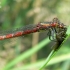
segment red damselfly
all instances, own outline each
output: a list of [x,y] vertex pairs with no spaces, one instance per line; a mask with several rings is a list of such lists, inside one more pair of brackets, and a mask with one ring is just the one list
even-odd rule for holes
[[[62,31],[65,35],[66,30],[66,26],[62,23],[56,18],[55,18],[50,22],[41,22],[35,25],[32,24],[24,26],[25,27],[19,28],[15,30],[4,31],[0,32],[0,40],[8,39],[11,38],[21,36],[32,33],[41,31],[42,30],[48,30],[48,35],[50,40],[55,40],[57,38],[58,38],[58,34],[61,35],[62,34],[63,36]],[[63,39],[62,37],[61,39]],[[57,39],[57,40],[58,40],[58,39]]]

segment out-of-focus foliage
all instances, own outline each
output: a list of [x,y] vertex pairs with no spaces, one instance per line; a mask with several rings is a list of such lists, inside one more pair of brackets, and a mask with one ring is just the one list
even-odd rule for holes
[[[42,21],[51,21],[54,17],[58,17],[60,20],[62,22],[67,25],[69,25],[70,19],[69,14],[70,16],[70,0],[0,0],[0,31],[5,30],[10,30],[10,29],[12,30],[18,28],[20,28],[26,25],[31,24],[36,24]],[[0,68],[2,68],[6,65],[11,61],[16,58],[27,50],[31,48],[31,46],[34,46],[43,40],[47,37],[47,32],[42,32],[40,33],[35,33],[35,35],[33,34],[32,36],[32,34],[16,38],[9,39],[0,41]],[[48,43],[50,44],[46,44],[46,45],[42,50],[38,51],[39,52],[33,55],[35,56],[30,57],[24,61],[22,61],[19,63],[13,66],[15,67],[12,68],[20,67],[28,63],[32,63],[35,62],[40,59],[47,57],[51,49],[53,43],[54,46],[54,43],[52,42]],[[61,70],[62,69],[64,70],[65,64],[67,64],[68,61],[66,62],[67,61],[63,62],[62,63],[51,66],[48,67],[48,68],[53,70],[56,69],[56,68]],[[70,52],[69,50],[70,48],[66,46],[66,44],[64,45],[67,47],[62,47],[60,51],[58,52],[57,56],[60,56],[60,54],[67,53],[69,53]]]

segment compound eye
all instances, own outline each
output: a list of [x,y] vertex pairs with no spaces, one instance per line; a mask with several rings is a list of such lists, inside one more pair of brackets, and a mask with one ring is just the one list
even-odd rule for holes
[[59,24],[60,23],[58,19],[59,18],[54,18],[53,21],[53,23],[58,23]]

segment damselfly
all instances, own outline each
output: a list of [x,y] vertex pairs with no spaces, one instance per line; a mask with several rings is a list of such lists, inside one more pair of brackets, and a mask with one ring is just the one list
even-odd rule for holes
[[35,25],[32,24],[24,26],[25,27],[19,28],[15,30],[4,31],[0,32],[0,40],[9,39],[10,38],[22,36],[28,34],[41,31],[42,30],[48,30],[48,35],[50,40],[56,40],[54,39],[59,40],[58,38],[61,34],[62,38],[59,39],[64,39],[66,33],[66,29],[67,29],[65,25],[62,23],[56,18],[55,17],[52,21],[48,22],[41,22]]

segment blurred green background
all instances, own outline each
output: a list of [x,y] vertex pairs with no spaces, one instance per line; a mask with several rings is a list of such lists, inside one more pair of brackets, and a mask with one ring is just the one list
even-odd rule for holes
[[[17,28],[20,28],[26,25],[31,24],[36,24],[42,21],[51,21],[54,17],[58,17],[60,21],[64,23],[64,24],[68,26],[70,21],[70,0],[0,0],[0,31],[5,30],[11,30],[9,29],[13,30]],[[0,70],[5,67],[10,68],[12,68],[12,70],[26,70],[22,68],[24,68],[25,65],[33,63],[33,64],[36,63],[41,60],[45,59],[49,54],[51,50],[51,47],[56,44],[55,43],[48,40],[47,37],[47,32],[46,31],[42,32],[26,35],[21,37],[14,38],[3,40],[0,41],[0,68],[1,68]],[[55,63],[55,62],[51,65],[47,65],[49,66],[45,68],[48,70],[69,70],[70,60],[66,60],[64,61],[63,61]],[[68,53],[69,55],[70,50],[69,46],[70,46],[69,42],[70,40],[67,40],[67,42],[65,42],[64,46],[58,51],[56,57],[60,57],[60,56],[65,54],[65,57]],[[33,69],[32,65],[30,69],[35,70],[39,70],[37,69],[41,66],[37,67],[34,67]],[[35,49],[33,49],[31,48],[34,48],[36,47],[40,47],[41,48],[36,48],[36,49],[36,52]],[[30,54],[25,54],[28,52]],[[58,60],[54,60],[57,61],[58,61]],[[67,46],[68,44],[68,48]],[[30,49],[31,49],[32,49],[31,51]],[[60,60],[62,59],[58,59]],[[20,69],[21,67],[22,69]],[[5,68],[4,70],[6,70]],[[28,68],[27,70],[29,70]]]

